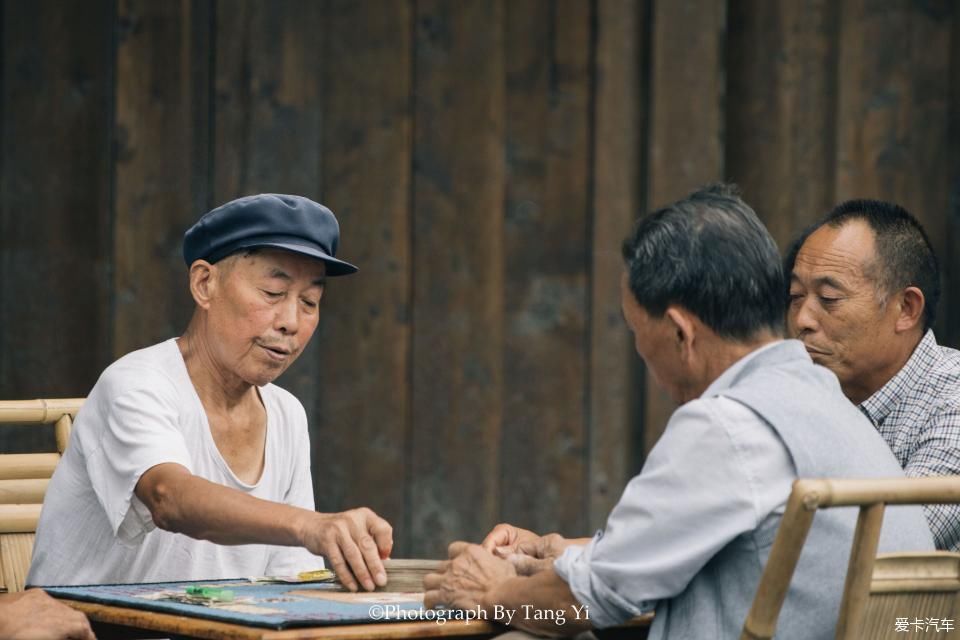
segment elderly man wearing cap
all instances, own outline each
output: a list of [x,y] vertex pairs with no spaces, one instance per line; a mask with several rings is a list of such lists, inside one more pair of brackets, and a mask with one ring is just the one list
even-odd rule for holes
[[126,355],[105,369],[77,417],[71,441],[51,481],[42,510],[28,583],[35,585],[89,584],[225,578],[258,575],[284,575],[320,566],[324,555],[346,587],[371,589],[386,582],[382,561],[392,549],[392,527],[367,508],[326,515],[314,511],[306,414],[294,396],[271,384],[301,353],[316,328],[326,277],[355,273],[356,267],[335,257],[339,236],[338,222],[328,209],[304,197],[267,194],[234,200],[204,215],[185,235],[183,250],[196,309],[184,335]]

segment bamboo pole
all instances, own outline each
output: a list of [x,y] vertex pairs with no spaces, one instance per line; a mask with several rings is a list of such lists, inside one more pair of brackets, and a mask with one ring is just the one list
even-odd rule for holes
[[53,423],[66,413],[75,417],[85,399],[81,398],[66,398],[62,399],[45,399],[10,401],[0,401],[0,423],[42,424],[47,423]]
[[44,497],[49,481],[47,478],[33,478],[31,479],[20,479],[0,480],[0,504],[39,504],[43,502]]
[[56,453],[38,453],[36,454],[12,454],[0,455],[0,480],[6,480],[40,478],[50,478],[54,471],[60,459],[60,455]]
[[836,640],[855,640],[859,633],[860,625],[870,591],[874,563],[876,557],[885,506],[882,502],[861,506],[854,535],[836,630]]
[[804,493],[796,488],[799,481],[795,483],[769,555],[769,559],[778,558],[777,566],[772,566],[769,561],[758,585],[756,594],[742,631],[741,640],[770,640],[775,632],[777,619],[785,598],[792,577],[815,514],[816,507],[810,508],[804,502]]
[[41,509],[41,504],[19,505],[0,504],[0,533],[30,533],[35,532]]
[[940,476],[938,477],[911,478],[838,479],[826,480],[801,480],[805,492],[813,489],[822,494],[816,499],[819,508],[861,505],[874,503],[899,504],[960,504],[960,476]]
[[59,418],[55,424],[55,437],[58,452],[62,455],[65,451],[69,440],[72,428],[72,418],[70,414],[66,413]]

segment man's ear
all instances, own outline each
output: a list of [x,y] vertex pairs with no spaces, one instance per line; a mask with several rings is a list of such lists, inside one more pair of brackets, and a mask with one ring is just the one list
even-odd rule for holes
[[197,306],[203,309],[207,309],[209,305],[218,284],[218,280],[215,266],[204,260],[196,260],[191,265],[189,273],[190,288],[191,294],[194,299]]
[[909,331],[922,324],[924,320],[925,300],[924,294],[918,287],[910,286],[901,291],[897,296],[896,301],[899,306],[899,311],[896,319],[895,330],[898,333]]
[[664,317],[671,324],[672,338],[681,354],[685,359],[690,357],[696,338],[696,330],[692,315],[683,308],[671,305],[665,310]]

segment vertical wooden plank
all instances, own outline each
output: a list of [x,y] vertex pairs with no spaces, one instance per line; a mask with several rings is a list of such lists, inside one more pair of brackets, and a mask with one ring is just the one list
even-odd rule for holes
[[[725,23],[725,3],[721,0],[658,0],[653,9],[653,44],[651,66],[651,109],[649,123],[649,164],[647,178],[647,208],[651,210],[682,197],[700,185],[720,180],[723,175],[723,126],[724,70],[721,55]],[[645,447],[647,451],[654,445],[675,406],[667,395],[648,379],[644,419]]]
[[214,204],[245,195],[261,192],[293,193],[320,199],[321,169],[320,161],[324,22],[324,4],[310,0],[219,0],[216,13],[215,113],[214,166]]
[[252,66],[259,56],[252,48],[250,32],[254,2],[247,0],[239,0],[227,3],[218,1],[215,7],[215,21],[213,82],[214,86],[212,124],[214,130],[212,156],[212,172],[213,182],[211,207],[237,197],[248,195],[254,187],[249,184],[250,159],[250,130],[252,126]]
[[183,233],[208,206],[209,39],[212,16],[209,1],[151,2],[144,0],[120,0],[119,9],[116,104],[115,273],[114,355],[118,356],[181,333],[194,308],[187,287],[187,272],[181,253]]
[[410,435],[410,215],[412,128],[412,77],[413,5],[407,1],[369,5],[348,0],[330,2],[325,21],[323,132],[324,201],[337,213],[343,231],[342,254],[361,268],[358,274],[331,282],[318,339],[321,370],[316,384],[318,399],[317,428],[313,436],[315,497],[321,511],[368,505],[394,525],[395,557],[409,556],[411,538],[402,520],[406,511],[407,442]]
[[[852,0],[843,4],[840,43],[838,137],[836,187],[838,201],[859,196],[895,201],[906,207],[924,224],[938,255],[944,255],[946,250],[949,177],[949,154],[952,147],[948,140],[950,86],[944,80],[950,73],[952,19],[957,12],[956,2],[945,0],[917,3],[906,0],[865,1]],[[944,328],[942,316],[937,328]]]
[[[2,4],[2,99],[0,103],[0,349],[0,398],[17,398],[85,395],[110,356],[110,144],[113,52],[112,37],[114,14],[111,2],[70,2],[6,2]],[[40,441],[21,429],[4,440],[4,447],[32,449],[35,445],[50,450],[53,438],[46,428]]]
[[503,144],[504,74],[502,1],[474,0],[453,3],[425,0],[418,2],[416,15],[413,261],[413,431],[411,457],[410,535],[412,555],[443,557],[447,544],[454,539],[478,539],[495,523],[499,490],[498,453],[502,407],[502,359],[503,207],[504,195]]
[[586,482],[585,385],[586,378],[589,175],[591,4],[578,1],[523,0],[507,3],[505,16],[507,185],[504,230],[504,375],[501,506],[501,519],[535,530],[585,531]]
[[733,0],[729,6],[726,119],[727,117],[726,177],[742,186],[745,200],[756,210],[783,251],[799,231],[825,213],[833,204],[836,127],[836,59],[839,4],[829,0],[804,0],[800,2],[769,2],[765,0]]
[[952,22],[951,63],[949,80],[950,90],[950,118],[948,143],[951,177],[949,206],[946,212],[947,224],[946,248],[941,261],[943,295],[938,313],[944,327],[937,335],[939,343],[960,349],[960,294],[956,293],[960,290],[960,145],[956,144],[960,137],[960,14],[954,13]]
[[[5,216],[3,212],[7,209],[3,206],[4,180],[5,138],[4,134],[5,126],[5,108],[7,101],[7,85],[5,81],[6,71],[6,61],[11,57],[4,53],[3,58],[0,62],[0,231],[5,231]],[[0,52],[5,52],[5,48],[10,41],[5,32],[6,18],[6,8],[4,4],[0,8]],[[0,308],[5,307],[4,301],[5,279],[7,272],[5,268],[5,258],[0,253]],[[0,350],[0,383],[5,380],[5,359]],[[5,234],[1,234],[0,239],[0,250],[6,251],[7,247],[4,243]],[[4,437],[0,433],[0,438]]]
[[[322,78],[324,18],[324,4],[310,0],[244,1],[222,0],[217,4],[214,121],[214,203],[219,204],[244,195],[264,192],[296,194],[321,201]],[[321,329],[294,364],[275,382],[293,393],[304,404],[310,425],[316,426],[318,387],[323,364],[320,355]],[[329,289],[333,293],[339,289],[339,282],[332,280]],[[328,298],[322,308],[321,318],[328,305]],[[349,240],[349,230],[345,229],[345,239]],[[318,438],[314,429],[313,440]]]
[[591,530],[602,526],[630,477],[639,470],[634,453],[643,447],[640,437],[643,384],[637,373],[639,360],[621,314],[620,301],[620,281],[623,265],[620,248],[624,238],[641,211],[640,177],[643,170],[641,142],[645,110],[646,56],[649,49],[649,15],[645,3],[638,1],[600,0],[597,4],[597,22],[594,101],[594,129],[590,325],[589,348],[589,455],[588,459],[589,525]]

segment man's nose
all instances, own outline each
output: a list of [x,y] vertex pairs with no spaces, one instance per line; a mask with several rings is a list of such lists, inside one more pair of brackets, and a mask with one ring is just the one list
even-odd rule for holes
[[818,330],[818,320],[814,302],[805,297],[793,301],[788,312],[788,326],[792,334],[798,337],[806,333]]
[[298,301],[295,299],[285,299],[277,306],[276,325],[276,329],[282,333],[292,335],[297,333],[298,329]]

